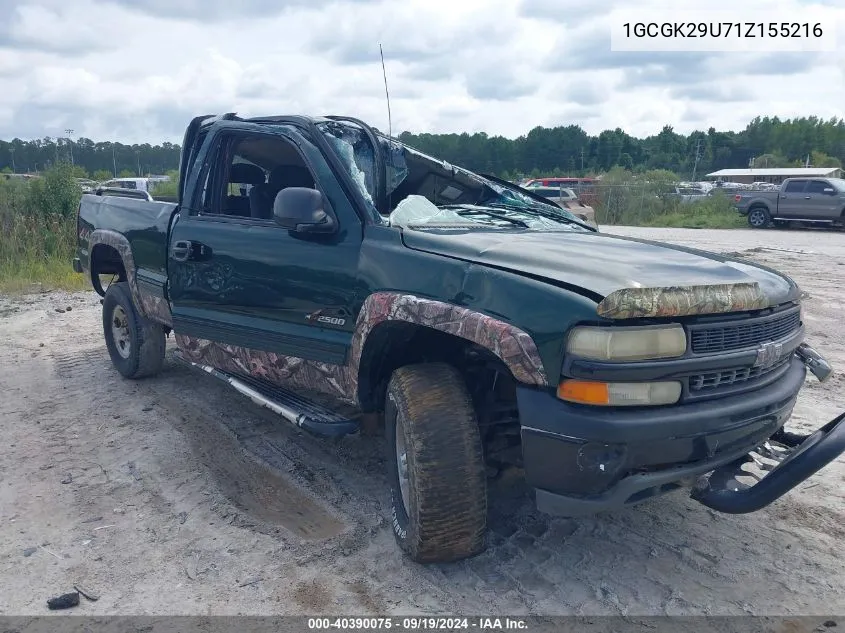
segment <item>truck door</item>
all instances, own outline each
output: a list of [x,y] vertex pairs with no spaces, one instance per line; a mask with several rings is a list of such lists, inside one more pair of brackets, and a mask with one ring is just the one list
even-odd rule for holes
[[820,220],[833,219],[839,216],[839,212],[838,205],[839,199],[834,188],[834,196],[824,191],[833,189],[830,183],[824,180],[810,180],[804,192],[804,215],[807,219]]
[[776,217],[791,218],[800,218],[805,211],[805,206],[804,191],[808,181],[804,179],[795,179],[787,182],[778,195],[778,203]]
[[[243,125],[217,131],[197,156],[193,191],[184,191],[186,202],[171,232],[168,260],[169,289],[175,333],[252,349],[334,364],[344,363],[354,327],[353,305],[356,294],[358,261],[363,231],[362,222],[322,154],[313,144],[289,126]],[[326,194],[338,218],[339,230],[334,234],[302,237],[276,224],[271,213],[276,192],[286,187],[314,187]]]

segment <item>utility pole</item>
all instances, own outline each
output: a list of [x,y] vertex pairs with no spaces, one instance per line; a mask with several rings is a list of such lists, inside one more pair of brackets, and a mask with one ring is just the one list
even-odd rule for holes
[[698,138],[696,142],[695,155],[695,159],[694,166],[692,174],[692,181],[695,182],[696,173],[697,171],[697,167],[701,157],[701,138]]
[[141,151],[137,150],[136,149],[137,165],[138,173],[138,177],[141,177],[140,153],[140,152]]
[[117,178],[116,162],[115,153],[115,149],[114,144],[112,144],[112,148],[113,166],[113,178]]
[[583,172],[584,168],[584,149],[582,146],[580,151],[581,165],[581,169]]
[[68,135],[68,139],[70,151],[70,157],[71,163],[73,166],[74,162],[72,149],[73,147],[73,142],[71,136],[75,130],[67,128],[69,129],[65,129],[66,134]]
[[16,173],[15,159],[14,156],[15,150],[14,146],[10,146],[11,161],[12,163],[13,173]]

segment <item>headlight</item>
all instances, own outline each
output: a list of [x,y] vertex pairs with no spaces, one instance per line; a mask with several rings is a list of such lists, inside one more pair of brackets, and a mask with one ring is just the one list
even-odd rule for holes
[[567,342],[567,353],[584,358],[605,361],[630,361],[651,359],[672,358],[681,356],[686,352],[687,344],[685,330],[679,325],[651,327],[621,327],[607,328],[582,326],[573,328]]
[[681,383],[677,381],[670,381],[635,383],[611,383],[570,379],[565,379],[558,385],[557,394],[560,399],[579,404],[614,406],[653,406],[674,404],[680,399],[682,388]]

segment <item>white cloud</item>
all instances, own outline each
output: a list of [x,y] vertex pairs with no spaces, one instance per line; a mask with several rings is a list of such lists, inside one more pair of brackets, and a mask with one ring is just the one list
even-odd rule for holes
[[[621,0],[592,5],[566,0],[422,0],[335,0],[330,2],[243,0],[239,3],[184,0],[5,0],[7,18],[0,26],[0,138],[58,136],[69,126],[79,135],[99,140],[138,142],[180,141],[184,126],[194,114],[234,111],[244,115],[299,113],[353,115],[386,130],[387,120],[378,44],[384,45],[391,99],[394,131],[471,132],[517,136],[536,126],[580,124],[591,134],[618,127],[639,137],[655,133],[668,123],[680,132],[695,129],[741,129],[756,115],[840,117],[845,99],[845,57],[821,53],[776,54],[704,53],[699,54],[611,52],[608,17]],[[766,6],[759,20],[800,20],[806,0],[747,0],[749,6]],[[845,9],[832,0],[821,3],[838,12],[839,42],[845,42]],[[712,0],[713,9],[734,4],[725,0]]]

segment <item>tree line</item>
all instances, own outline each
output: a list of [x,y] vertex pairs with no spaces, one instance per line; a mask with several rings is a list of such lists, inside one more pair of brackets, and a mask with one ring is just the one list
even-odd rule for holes
[[[635,172],[656,169],[670,170],[683,178],[699,177],[709,172],[725,168],[802,166],[841,167],[845,159],[845,120],[838,118],[827,120],[813,116],[790,119],[757,116],[741,131],[698,130],[686,135],[677,133],[667,124],[658,134],[638,139],[617,128],[592,136],[579,126],[537,127],[516,140],[484,133],[438,134],[402,132],[400,140],[422,151],[475,171],[494,174],[511,179],[527,176],[552,175],[594,176],[618,166]],[[0,171],[37,172],[59,162],[72,162],[77,168],[98,180],[116,175],[161,174],[178,168],[180,147],[172,143],[127,145],[83,139],[46,139],[0,141]]]
[[124,177],[159,174],[178,169],[181,146],[167,142],[157,145],[147,143],[130,145],[113,142],[96,142],[86,138],[71,139],[46,137],[42,139],[26,140],[16,138],[11,141],[0,141],[0,172],[35,173],[43,172],[62,163],[71,163],[77,175],[103,180],[117,176]]

